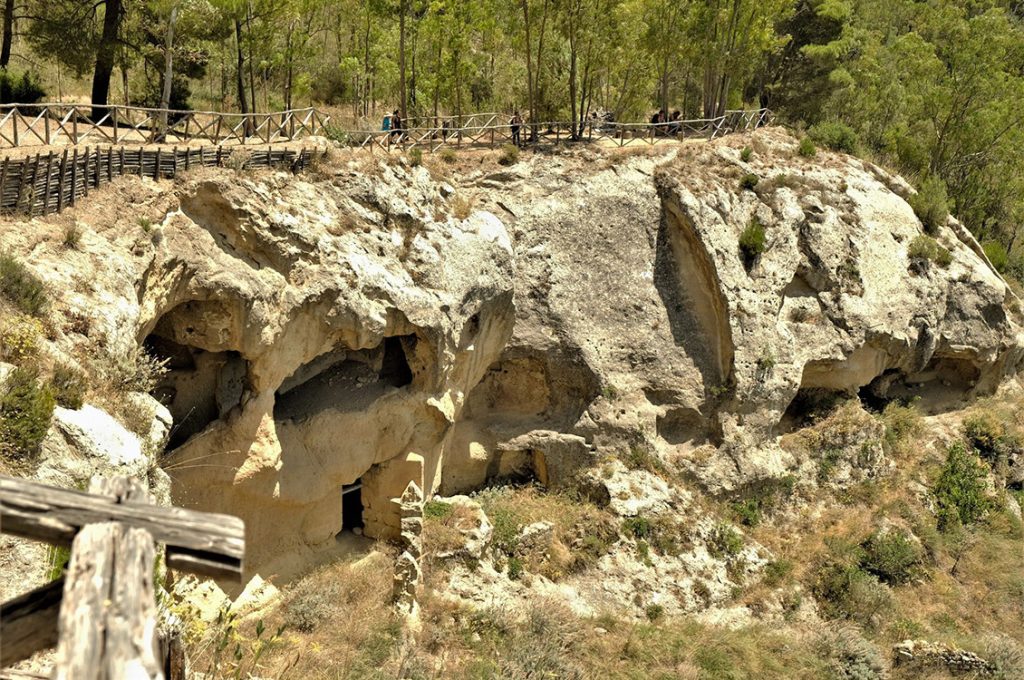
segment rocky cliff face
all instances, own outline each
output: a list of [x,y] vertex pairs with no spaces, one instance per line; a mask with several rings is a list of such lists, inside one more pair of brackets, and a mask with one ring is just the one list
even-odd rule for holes
[[[58,219],[77,219],[85,232],[79,253],[33,236],[54,220],[0,233],[0,245],[24,255],[53,288],[72,291],[56,305],[55,353],[73,354],[88,341],[111,355],[127,355],[142,345],[169,368],[153,393],[172,415],[167,454],[160,457],[176,503],[236,514],[247,520],[252,567],[326,544],[344,527],[361,527],[369,536],[396,537],[401,522],[397,499],[411,480],[429,493],[462,493],[498,476],[531,475],[552,486],[580,481],[597,497],[611,493],[593,465],[610,457],[651,456],[683,466],[709,491],[729,489],[801,464],[776,443],[816,402],[833,394],[859,395],[869,403],[917,396],[933,411],[994,389],[1021,365],[1020,305],[969,235],[952,219],[935,237],[950,254],[948,265],[912,255],[923,228],[906,202],[908,186],[863,161],[827,153],[803,160],[785,132],[767,129],[749,137],[735,137],[658,154],[581,151],[539,156],[501,170],[484,159],[478,169],[449,172],[356,158],[336,161],[303,178],[270,172],[245,178],[206,169],[178,183],[173,190],[127,178],[85,210]],[[740,249],[741,234],[763,228],[764,251]],[[157,216],[151,226],[122,208],[124,199]],[[81,315],[93,319],[88,339],[67,329]],[[752,189],[740,185],[747,173],[760,178]],[[739,152],[746,144],[755,150],[746,163]]]

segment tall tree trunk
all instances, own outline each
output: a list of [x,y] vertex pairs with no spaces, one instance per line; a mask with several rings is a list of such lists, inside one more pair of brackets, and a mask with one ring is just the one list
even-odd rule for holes
[[243,115],[249,113],[248,101],[245,89],[245,60],[242,39],[242,27],[240,19],[234,19],[237,54],[236,82],[237,88],[237,95],[239,103],[240,111]]
[[122,16],[122,7],[121,0],[106,0],[104,4],[104,17],[103,28],[99,45],[97,51],[97,56],[93,79],[91,99],[92,103],[92,116],[95,121],[101,118],[108,112],[107,106],[109,93],[110,81],[115,63],[118,33]]
[[[251,104],[251,112],[256,114],[257,108],[254,62],[253,53],[252,22],[252,3],[247,1],[246,10],[246,28],[248,51],[248,65],[249,93]],[[251,124],[255,127],[255,121]]]
[[2,38],[2,45],[0,45],[0,68],[6,70],[10,60],[13,35],[15,4],[15,0],[6,0],[3,19]]
[[161,115],[162,130],[165,135],[168,125],[168,112],[172,90],[173,76],[173,44],[175,27],[178,16],[179,7],[177,3],[171,7],[165,41],[165,67],[163,77],[163,88],[160,108],[164,110]]
[[370,43],[371,21],[369,12],[367,10],[364,45],[364,83],[362,107],[362,116],[368,116],[370,112],[371,79],[370,62]]
[[520,0],[524,18],[526,45],[526,53],[528,84],[528,94],[530,113],[530,141],[536,141],[536,102],[534,82],[530,25],[529,0]]
[[400,79],[400,114],[404,125],[407,115],[406,71],[405,36],[405,30],[407,7],[407,0],[400,0],[400,16],[399,57]]

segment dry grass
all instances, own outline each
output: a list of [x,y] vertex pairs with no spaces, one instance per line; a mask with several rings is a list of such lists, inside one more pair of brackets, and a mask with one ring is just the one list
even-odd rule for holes
[[[395,655],[400,635],[400,624],[393,614],[390,602],[392,587],[394,556],[390,550],[378,550],[358,562],[342,561],[320,568],[285,589],[281,606],[263,622],[268,630],[275,630],[284,625],[280,643],[272,647],[261,659],[262,677],[280,677],[287,668],[287,677],[331,680],[396,677]],[[250,620],[239,630],[242,637],[252,639],[256,622]]]

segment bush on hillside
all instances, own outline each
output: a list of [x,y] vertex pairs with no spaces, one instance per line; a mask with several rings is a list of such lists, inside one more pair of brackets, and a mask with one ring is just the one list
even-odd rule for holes
[[986,256],[997,271],[1001,273],[1006,273],[1010,267],[1010,256],[1005,246],[999,242],[993,241],[986,241],[983,245],[983,249]]
[[907,533],[897,528],[886,532],[876,532],[862,545],[863,557],[860,563],[861,567],[887,584],[897,585],[909,582],[918,573],[922,560],[922,551],[919,545],[913,541]]
[[921,221],[926,233],[933,235],[937,234],[940,228],[946,224],[949,213],[947,190],[944,182],[938,176],[930,175],[922,182],[918,192],[909,199],[909,203],[917,216]]
[[519,158],[519,148],[513,144],[505,144],[502,148],[501,154],[498,159],[498,163],[501,165],[506,166],[515,164]]
[[932,494],[935,500],[938,526],[941,531],[950,531],[964,525],[968,525],[982,518],[992,505],[985,494],[985,467],[978,457],[961,442],[955,442],[949,447],[946,461],[932,489]]
[[25,461],[32,461],[39,452],[39,447],[48,429],[55,405],[55,398],[49,385],[40,385],[37,371],[33,369],[17,368],[6,379],[3,386],[5,392],[0,401],[0,451],[4,456],[14,460]]
[[766,244],[766,234],[764,225],[755,216],[741,234],[739,238],[739,246],[746,268],[750,269],[759,256],[764,252]]
[[818,601],[824,614],[831,618],[845,618],[866,626],[873,626],[878,622],[878,618],[892,606],[891,592],[878,577],[862,568],[860,563],[864,556],[863,550],[857,546],[833,551],[818,569],[812,587],[812,592]]
[[81,408],[84,402],[84,398],[88,388],[88,383],[86,375],[76,367],[66,364],[58,364],[54,370],[51,384],[57,404],[65,408],[76,410]]
[[803,137],[800,141],[798,148],[799,155],[806,158],[810,158],[815,156],[817,152],[816,146],[813,140],[809,137]]
[[47,297],[44,284],[33,272],[12,256],[8,254],[0,254],[0,294],[24,313],[36,316],[41,316],[47,302]]
[[856,132],[850,126],[837,122],[821,122],[809,128],[808,134],[813,140],[830,149],[850,154],[855,154],[859,145],[859,140]]
[[913,240],[908,248],[908,256],[913,264],[921,265],[930,262],[935,262],[943,267],[949,266],[952,262],[952,255],[950,251],[941,245],[933,238],[922,233]]
[[825,659],[829,677],[838,680],[883,680],[888,677],[888,665],[885,657],[876,645],[865,638],[856,627],[848,625],[839,625],[828,628],[821,634],[816,643],[819,654]]

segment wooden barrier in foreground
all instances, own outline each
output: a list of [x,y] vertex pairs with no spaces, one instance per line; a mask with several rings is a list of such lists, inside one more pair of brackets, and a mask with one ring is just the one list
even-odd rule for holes
[[59,153],[51,152],[21,159],[4,158],[0,163],[0,213],[16,213],[29,215],[46,215],[74,205],[79,198],[122,175],[134,175],[155,179],[175,177],[180,172],[201,166],[231,166],[243,169],[262,167],[286,167],[295,172],[304,169],[311,161],[316,151],[311,149],[294,150],[276,147],[231,149],[220,146],[196,148],[129,148],[121,147],[65,149]]
[[[70,562],[64,577],[0,605],[0,669],[53,646],[58,649],[51,677],[61,680],[113,680],[123,678],[178,680],[184,677],[184,656],[179,640],[160,638],[157,628],[154,576],[155,554],[154,541],[165,543],[167,567],[191,573],[240,580],[245,547],[243,522],[236,517],[154,505],[140,482],[127,478],[93,478],[88,493],[54,488],[37,482],[0,476],[0,530],[5,533],[71,548]],[[19,673],[0,671],[0,676],[19,677]]]

